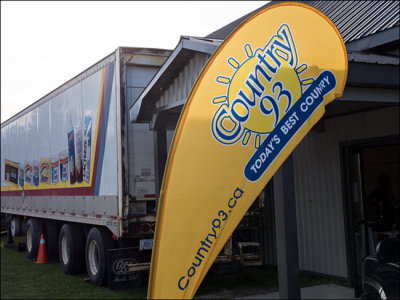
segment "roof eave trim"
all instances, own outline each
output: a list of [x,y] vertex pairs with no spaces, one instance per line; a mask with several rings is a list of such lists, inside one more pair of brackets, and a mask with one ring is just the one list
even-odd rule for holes
[[391,28],[371,35],[369,36],[363,37],[354,41],[346,43],[346,49],[349,51],[364,51],[393,42],[399,39],[399,25]]
[[200,52],[212,55],[218,47],[219,45],[213,43],[203,42],[199,42],[191,40],[184,39],[183,41],[182,39],[183,44],[183,48],[186,49],[198,52]]

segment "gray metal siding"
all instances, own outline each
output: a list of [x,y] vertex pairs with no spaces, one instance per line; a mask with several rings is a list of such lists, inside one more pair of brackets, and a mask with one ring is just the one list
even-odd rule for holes
[[263,248],[263,263],[269,265],[277,265],[276,237],[275,225],[274,202],[273,181],[267,185],[265,192],[265,210],[266,216],[265,221],[265,225],[263,229],[264,233]]
[[399,134],[399,106],[392,108],[382,109],[349,115],[325,120],[325,132],[321,133],[311,131],[298,146],[294,152],[294,165],[297,213],[300,269],[342,277],[347,277],[347,264],[343,206],[342,183],[340,152],[340,143],[343,142]]
[[193,57],[174,80],[172,84],[168,88],[165,92],[156,103],[156,108],[159,108],[179,102],[187,99],[188,95],[196,80],[206,63],[210,55],[196,52]]

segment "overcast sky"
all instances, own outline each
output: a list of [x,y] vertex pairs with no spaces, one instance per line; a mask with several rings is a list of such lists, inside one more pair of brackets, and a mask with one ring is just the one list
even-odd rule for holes
[[59,86],[113,51],[119,46],[174,49],[181,35],[204,36],[240,17],[264,5],[267,1],[167,1],[97,2],[33,1],[23,2],[1,1],[1,123]]

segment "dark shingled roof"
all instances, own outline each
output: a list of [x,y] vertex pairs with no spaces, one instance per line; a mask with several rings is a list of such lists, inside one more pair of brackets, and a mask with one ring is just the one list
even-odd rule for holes
[[[299,1],[314,7],[328,16],[337,27],[341,34],[345,43],[347,43],[394,27],[399,25],[399,1],[360,1]],[[207,38],[223,39],[246,19],[257,11],[274,4],[278,3],[278,1],[273,1],[223,27],[207,36]]]
[[342,36],[345,43],[353,41],[391,28],[399,25],[399,1],[301,1],[304,3],[313,6],[328,16],[338,29]]

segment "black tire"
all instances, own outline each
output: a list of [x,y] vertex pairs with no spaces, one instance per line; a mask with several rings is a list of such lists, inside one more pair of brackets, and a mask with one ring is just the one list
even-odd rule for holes
[[80,273],[84,271],[85,264],[84,255],[84,238],[81,230],[78,225],[71,223],[67,223],[62,226],[60,231],[58,243],[59,255],[60,264],[63,271],[67,274],[75,274]]
[[47,252],[48,257],[53,257],[57,255],[58,251],[58,245],[59,241],[58,236],[58,230],[56,222],[48,220],[44,220],[46,221],[43,221],[43,225],[45,241]]
[[365,299],[372,300],[381,299],[380,295],[379,295],[378,291],[377,291],[368,285],[367,285],[365,286],[364,286],[362,291],[361,298],[361,299]]
[[86,242],[86,249],[85,253],[87,270],[89,276],[92,283],[98,286],[107,284],[107,266],[106,251],[115,247],[115,243],[112,238],[111,233],[103,228],[98,227],[94,227],[89,230]]
[[26,226],[25,243],[26,241],[26,253],[27,257],[31,259],[35,259],[37,258],[40,242],[40,237],[43,232],[42,224],[38,219],[34,219],[32,218],[27,221]]
[[14,216],[13,216],[10,221],[10,228],[12,237],[18,236],[21,235],[21,222],[20,217]]

